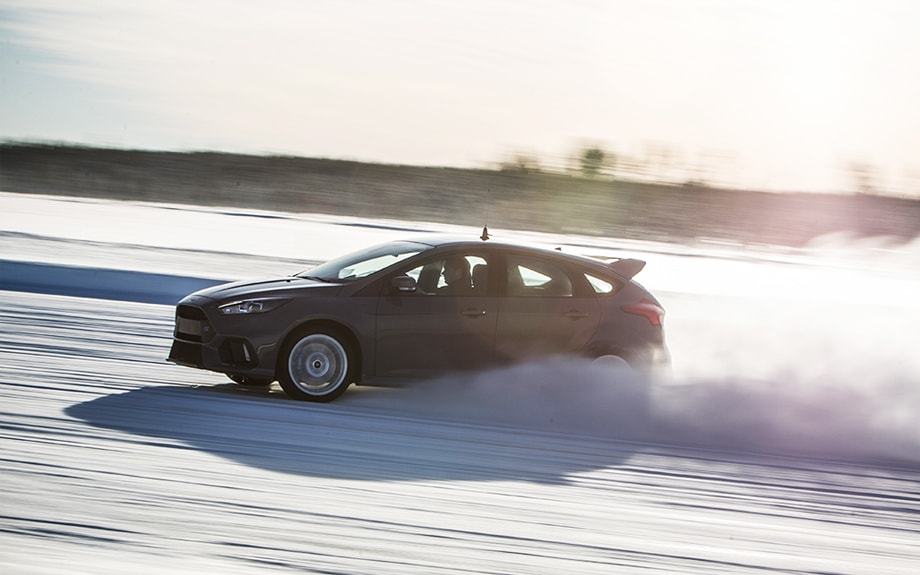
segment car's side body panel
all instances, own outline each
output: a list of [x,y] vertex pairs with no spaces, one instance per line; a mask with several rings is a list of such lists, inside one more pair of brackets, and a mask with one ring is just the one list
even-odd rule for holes
[[544,297],[540,298],[504,298],[498,312],[498,321],[496,337],[496,355],[506,361],[518,361],[565,353],[579,353],[595,333],[598,322],[598,303],[594,297]]
[[491,365],[493,361],[497,308],[496,298],[488,296],[430,296],[414,295],[384,295],[379,300],[377,310],[377,373],[381,375],[421,374],[447,370],[468,369]]

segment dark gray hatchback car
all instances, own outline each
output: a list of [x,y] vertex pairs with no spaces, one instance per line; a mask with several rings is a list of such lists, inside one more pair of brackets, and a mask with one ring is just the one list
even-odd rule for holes
[[324,402],[338,398],[351,385],[376,378],[423,376],[452,370],[475,369],[566,353],[594,359],[614,355],[640,371],[669,365],[662,324],[664,310],[654,296],[631,278],[645,266],[641,260],[623,259],[608,262],[542,249],[504,243],[424,238],[386,243],[335,259],[296,275],[263,281],[230,283],[198,291],[184,298],[177,306],[174,336],[169,362],[227,374],[235,383],[265,386],[277,380],[286,393],[296,399]]

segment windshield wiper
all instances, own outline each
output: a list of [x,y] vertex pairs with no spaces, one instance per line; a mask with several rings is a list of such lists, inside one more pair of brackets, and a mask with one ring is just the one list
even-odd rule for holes
[[309,276],[297,275],[298,278],[311,280],[318,281],[326,283],[338,283],[333,280],[317,276]]

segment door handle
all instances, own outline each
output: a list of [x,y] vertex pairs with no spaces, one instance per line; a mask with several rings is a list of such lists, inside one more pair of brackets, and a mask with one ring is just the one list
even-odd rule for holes
[[589,317],[589,313],[582,312],[579,310],[573,309],[565,313],[564,316],[570,319],[574,320],[583,319]]
[[462,311],[461,314],[468,317],[475,318],[485,316],[487,312],[484,310],[476,308],[467,308]]

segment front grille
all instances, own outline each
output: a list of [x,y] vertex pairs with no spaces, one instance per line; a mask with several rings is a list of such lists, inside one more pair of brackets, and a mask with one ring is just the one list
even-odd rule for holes
[[201,308],[185,305],[178,305],[176,311],[176,316],[174,336],[177,339],[196,342],[202,342],[209,341],[213,336],[213,332],[204,312]]

